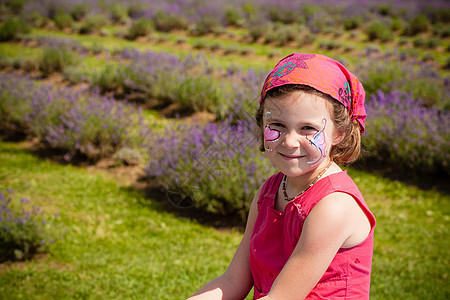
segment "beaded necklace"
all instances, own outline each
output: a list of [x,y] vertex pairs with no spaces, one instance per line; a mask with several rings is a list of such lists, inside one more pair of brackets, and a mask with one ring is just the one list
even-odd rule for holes
[[291,198],[289,198],[286,192],[286,182],[287,176],[285,175],[283,175],[282,182],[282,189],[285,201],[290,201],[304,193],[316,183],[332,164],[332,161],[329,162],[329,163],[319,174],[307,187],[296,196]]

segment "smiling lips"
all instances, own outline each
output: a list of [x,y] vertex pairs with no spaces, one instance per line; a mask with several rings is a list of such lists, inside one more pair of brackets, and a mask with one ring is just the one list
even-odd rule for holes
[[299,159],[305,157],[305,155],[299,156],[287,155],[280,153],[279,154],[282,158],[286,160],[290,160]]

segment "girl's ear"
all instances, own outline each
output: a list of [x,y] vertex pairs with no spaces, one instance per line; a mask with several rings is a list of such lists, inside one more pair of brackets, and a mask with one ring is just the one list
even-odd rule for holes
[[332,141],[332,146],[339,144],[345,137],[345,132],[344,132],[340,130],[338,130],[336,135]]

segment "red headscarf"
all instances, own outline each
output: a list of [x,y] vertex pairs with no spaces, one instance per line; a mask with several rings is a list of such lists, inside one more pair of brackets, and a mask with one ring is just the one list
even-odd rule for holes
[[364,105],[365,96],[365,92],[363,87],[359,80],[340,63],[328,57],[318,54],[311,54],[293,53],[279,61],[275,67],[269,74],[264,83],[261,93],[260,104],[270,89],[287,84],[297,84],[309,86],[321,92],[329,95],[347,108],[352,120],[356,119],[359,122],[361,133],[365,132],[365,125],[366,113]]

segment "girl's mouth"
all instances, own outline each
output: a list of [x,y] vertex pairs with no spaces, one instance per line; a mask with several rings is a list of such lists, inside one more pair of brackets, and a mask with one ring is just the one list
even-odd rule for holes
[[288,155],[284,155],[286,154],[279,153],[280,156],[284,159],[289,161],[292,160],[299,159],[305,156]]

